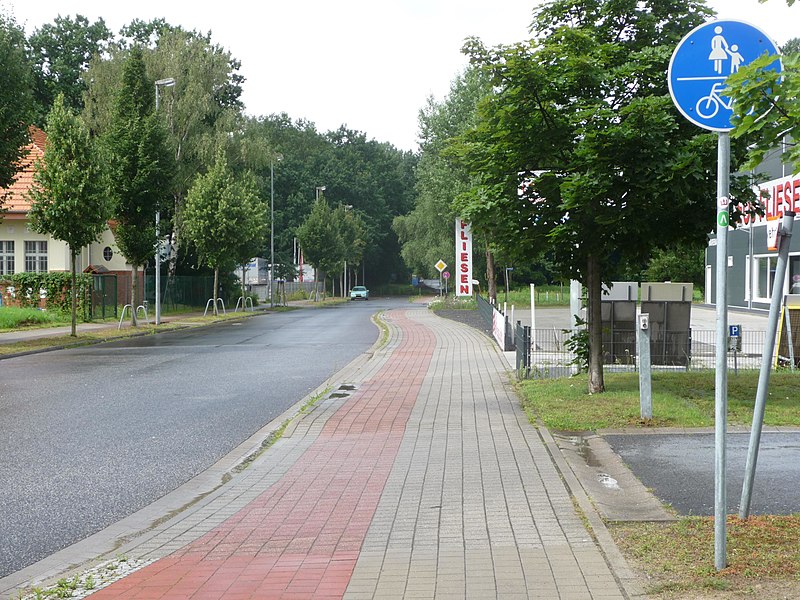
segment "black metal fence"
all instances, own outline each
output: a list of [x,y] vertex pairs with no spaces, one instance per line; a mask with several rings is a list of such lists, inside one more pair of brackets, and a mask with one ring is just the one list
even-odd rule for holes
[[[532,329],[518,324],[514,328],[517,357],[516,361],[517,373],[520,378],[548,378],[569,376],[577,373],[579,369],[578,358],[567,342],[581,330],[575,329]],[[714,369],[716,362],[716,330],[691,330],[672,332],[661,332],[655,339],[651,339],[651,369],[669,371]],[[633,372],[638,371],[638,358],[636,350],[636,331],[619,331],[603,340],[604,367],[606,371]],[[743,331],[741,337],[727,340],[727,356],[729,369],[760,369],[766,332],[760,331]]]

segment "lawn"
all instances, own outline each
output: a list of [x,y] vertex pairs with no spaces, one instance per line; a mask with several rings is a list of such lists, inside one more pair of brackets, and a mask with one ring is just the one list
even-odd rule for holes
[[[765,515],[752,517],[745,522],[734,516],[729,516],[727,526],[727,550],[728,566],[718,573],[714,567],[714,521],[709,517],[684,518],[672,523],[616,523],[609,526],[609,531],[627,558],[647,579],[646,592],[660,598],[752,598],[762,600],[800,598],[800,515],[776,516]],[[700,597],[695,590],[705,592]]]
[[[518,384],[525,409],[532,421],[540,417],[548,428],[565,431],[580,431],[627,427],[709,427],[714,425],[714,371],[694,371],[690,372],[657,372],[652,375],[653,419],[644,423],[640,418],[640,407],[638,373],[605,373],[606,393],[588,395],[586,375],[569,378],[523,381]],[[799,426],[800,422],[800,373],[781,371],[771,375],[764,424]],[[730,373],[728,379],[728,418],[731,425],[747,425],[751,423],[759,371],[741,371],[737,374]]]
[[60,325],[69,323],[70,319],[69,315],[65,315],[58,312],[46,311],[30,308],[24,308],[0,306],[0,331],[24,328]]

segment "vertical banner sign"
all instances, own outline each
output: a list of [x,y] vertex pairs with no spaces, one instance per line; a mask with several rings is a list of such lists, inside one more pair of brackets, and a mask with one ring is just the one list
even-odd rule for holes
[[472,237],[470,224],[459,218],[455,219],[455,235],[456,243],[455,248],[457,280],[456,291],[456,296],[472,296]]

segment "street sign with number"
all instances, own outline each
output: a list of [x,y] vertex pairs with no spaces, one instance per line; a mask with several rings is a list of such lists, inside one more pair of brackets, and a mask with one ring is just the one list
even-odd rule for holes
[[723,94],[728,76],[738,71],[740,67],[746,65],[765,53],[774,54],[776,59],[768,69],[780,72],[782,68],[777,47],[765,33],[751,25],[740,21],[720,20],[703,24],[688,33],[676,47],[669,65],[668,80],[670,93],[676,106],[685,117],[699,127],[710,130],[723,132],[733,130],[731,119],[733,112],[732,99]]

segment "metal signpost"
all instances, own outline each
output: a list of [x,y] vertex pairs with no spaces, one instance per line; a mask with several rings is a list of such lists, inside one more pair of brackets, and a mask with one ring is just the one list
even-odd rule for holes
[[762,356],[762,363],[758,383],[745,472],[739,516],[743,519],[749,518],[751,498],[765,409],[774,348],[779,319],[780,307],[788,260],[790,239],[792,235],[795,213],[787,210],[783,216],[779,231],[778,256],[770,305],[770,310],[768,324]]
[[440,296],[442,295],[442,272],[447,268],[447,264],[441,259],[435,264],[435,267],[439,273],[439,282],[440,284],[439,288]]
[[[715,565],[718,571],[726,567],[726,455],[725,436],[727,428],[727,236],[729,221],[730,142],[729,131],[733,129],[731,118],[733,114],[732,99],[722,95],[727,77],[766,52],[778,55],[777,48],[767,35],[752,25],[737,21],[722,20],[706,23],[692,30],[680,41],[671,58],[668,75],[669,90],[675,105],[684,116],[699,127],[718,132],[718,169],[716,221],[717,242],[716,253],[716,366],[715,389]],[[780,62],[776,60],[772,67],[780,71]]]

